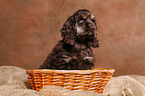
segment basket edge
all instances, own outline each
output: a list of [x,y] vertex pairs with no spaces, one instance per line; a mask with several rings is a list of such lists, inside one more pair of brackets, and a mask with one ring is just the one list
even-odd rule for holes
[[[107,72],[114,73],[115,71],[115,69],[99,68],[94,68],[94,70],[60,70],[46,69],[42,69],[30,70],[26,70],[26,72],[27,74],[31,72],[32,73],[49,73],[47,72],[55,73],[53,72],[58,73],[72,73],[85,74],[97,72]],[[102,69],[104,70],[101,70]]]

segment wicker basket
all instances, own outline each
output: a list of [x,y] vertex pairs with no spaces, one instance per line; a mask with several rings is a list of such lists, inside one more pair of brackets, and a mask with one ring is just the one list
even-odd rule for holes
[[94,68],[94,70],[51,70],[47,69],[39,70],[27,70],[27,74],[29,75],[28,79],[29,78],[32,88],[32,89],[36,90],[40,90],[43,86],[50,85],[55,85],[64,87],[64,88],[73,90],[78,91],[89,91],[94,92],[103,93],[103,90],[105,86],[112,77],[113,73],[116,70],[112,69],[98,68]]

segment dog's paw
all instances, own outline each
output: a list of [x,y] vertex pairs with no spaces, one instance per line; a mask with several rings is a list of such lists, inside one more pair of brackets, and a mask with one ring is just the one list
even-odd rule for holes
[[77,59],[77,57],[75,56],[71,57],[73,56],[62,55],[64,56],[62,56],[64,61],[69,62],[73,59]]
[[94,57],[91,57],[87,56],[82,59],[89,60],[91,62],[95,61],[94,60]]

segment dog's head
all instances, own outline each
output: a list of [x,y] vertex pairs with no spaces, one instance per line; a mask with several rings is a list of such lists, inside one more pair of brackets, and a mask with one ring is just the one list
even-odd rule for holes
[[96,31],[97,29],[96,21],[94,15],[89,11],[85,9],[81,10],[79,10],[76,12],[71,16],[70,16],[64,24],[62,29],[61,30],[62,37],[64,42],[67,44],[73,45],[74,43],[78,41],[78,42],[82,42],[90,46],[94,47],[98,47],[99,45],[98,43]]

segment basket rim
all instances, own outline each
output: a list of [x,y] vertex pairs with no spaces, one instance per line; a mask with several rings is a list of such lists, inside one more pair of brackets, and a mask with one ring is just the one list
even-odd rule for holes
[[93,68],[93,70],[61,70],[47,69],[36,69],[30,70],[26,70],[27,73],[33,73],[31,72],[36,73],[46,73],[50,72],[55,73],[73,73],[84,74],[98,72],[107,72],[114,73],[115,71],[115,69],[105,68]]

